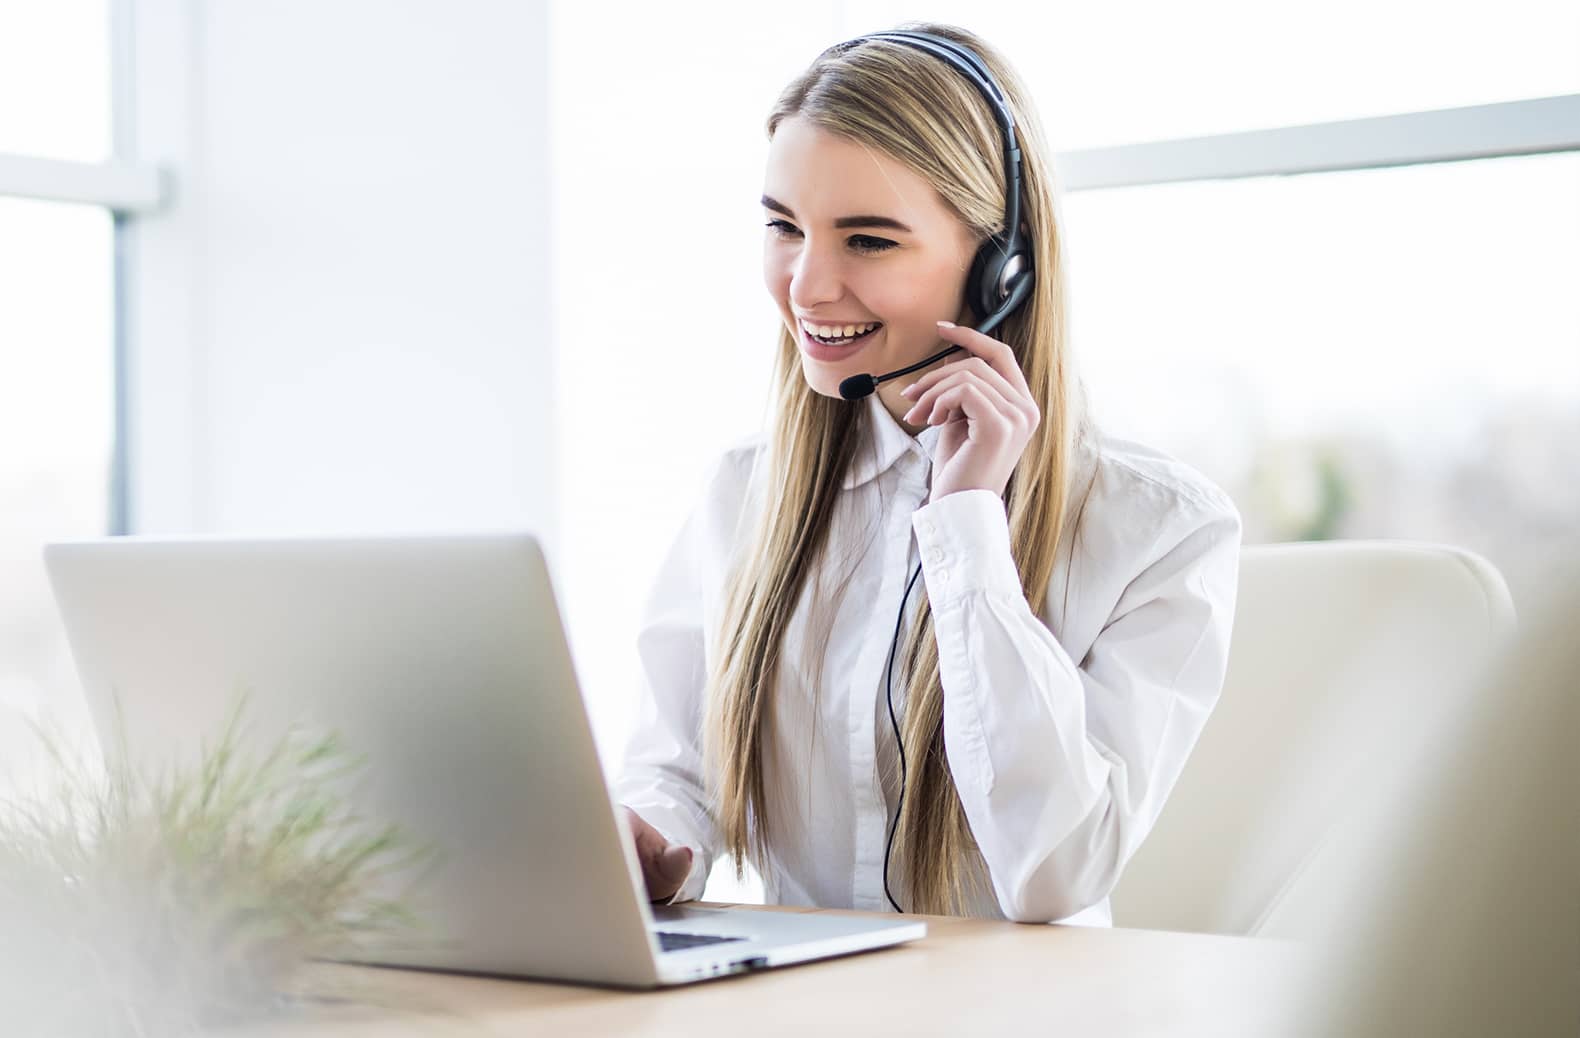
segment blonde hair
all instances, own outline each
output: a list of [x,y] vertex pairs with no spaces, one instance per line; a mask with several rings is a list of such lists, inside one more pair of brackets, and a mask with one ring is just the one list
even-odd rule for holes
[[[771,825],[764,766],[784,638],[810,575],[817,576],[839,492],[867,422],[866,408],[813,392],[802,374],[797,343],[788,329],[780,328],[767,452],[767,484],[782,494],[762,510],[754,535],[727,582],[715,658],[709,670],[703,736],[713,807],[726,848],[741,877],[745,858],[765,870]],[[781,93],[766,122],[769,138],[790,115],[805,118],[822,130],[879,150],[927,179],[944,202],[981,240],[1002,229],[1006,201],[1001,133],[986,100],[960,72],[938,58],[901,43],[873,39],[851,49],[825,51]],[[1031,297],[993,333],[1012,348],[1042,417],[1009,481],[1005,495],[1013,557],[1032,611],[1043,612],[1069,509],[1071,461],[1085,422],[1084,396],[1067,351],[1066,290],[1056,189],[1049,150],[1025,89],[1005,61],[979,38],[954,26],[913,22],[900,26],[941,35],[974,50],[998,80],[1014,115],[1023,156],[1024,215],[1037,273]],[[989,890],[985,870],[948,768],[942,729],[943,696],[931,610],[925,596],[894,667],[908,684],[901,737],[908,769],[895,842],[903,905],[908,911],[962,915]]]

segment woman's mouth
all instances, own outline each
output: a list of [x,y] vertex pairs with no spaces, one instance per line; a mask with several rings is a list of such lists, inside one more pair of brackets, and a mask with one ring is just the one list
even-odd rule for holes
[[849,355],[872,339],[883,327],[882,322],[866,322],[856,325],[827,326],[823,325],[812,325],[798,320],[797,324],[804,350],[816,359],[837,360]]

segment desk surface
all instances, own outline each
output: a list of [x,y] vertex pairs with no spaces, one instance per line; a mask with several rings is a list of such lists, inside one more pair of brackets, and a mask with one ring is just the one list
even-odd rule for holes
[[[1133,930],[1019,924],[941,916],[919,916],[929,924],[928,938],[897,947],[649,992],[416,971],[323,964],[313,968],[384,1008],[342,1006],[311,1009],[281,1021],[222,1032],[231,1036],[377,1036],[565,1034],[686,1035],[709,1033],[813,1035],[835,1026],[839,1033],[888,1034],[1072,1033],[1111,1036],[1134,1034],[1268,1034],[1288,1031],[1288,1001],[1315,968],[1309,953],[1299,945],[1270,940]],[[741,906],[757,911],[830,911],[783,907]]]

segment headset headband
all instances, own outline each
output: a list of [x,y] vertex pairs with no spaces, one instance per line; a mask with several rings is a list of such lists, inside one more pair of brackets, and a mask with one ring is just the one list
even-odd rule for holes
[[1020,233],[1021,153],[1017,143],[1013,115],[1002,90],[986,66],[969,48],[936,34],[909,30],[891,30],[867,34],[841,45],[841,51],[871,39],[883,39],[905,44],[932,54],[952,65],[976,86],[993,111],[1003,135],[1006,185],[1006,210],[1004,238],[1007,247],[1018,240]]

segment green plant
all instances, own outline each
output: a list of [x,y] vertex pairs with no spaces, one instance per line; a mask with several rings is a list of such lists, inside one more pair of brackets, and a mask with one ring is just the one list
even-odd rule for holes
[[244,753],[240,736],[245,693],[231,711],[217,745],[203,747],[196,765],[152,776],[132,768],[122,732],[100,776],[71,761],[61,739],[35,726],[58,773],[57,789],[13,800],[0,813],[0,1021],[6,1034],[174,1036],[263,1015],[330,992],[304,992],[297,987],[301,967],[318,958],[356,958],[368,938],[412,932],[419,924],[398,898],[379,896],[381,878],[429,859],[431,848],[413,848],[392,825],[370,826],[345,806],[336,785],[361,767],[333,734],[311,734],[294,727],[259,758]]

